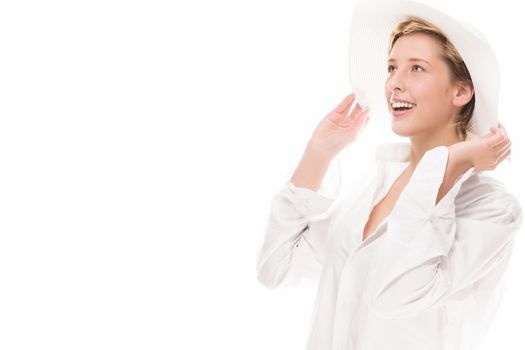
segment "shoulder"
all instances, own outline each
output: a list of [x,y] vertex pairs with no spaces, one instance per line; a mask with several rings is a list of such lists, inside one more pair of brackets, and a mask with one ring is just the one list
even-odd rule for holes
[[521,223],[523,215],[520,202],[516,196],[510,192],[504,183],[485,172],[481,172],[474,174],[462,184],[461,188],[455,201],[456,211],[456,216],[489,221],[500,224]]

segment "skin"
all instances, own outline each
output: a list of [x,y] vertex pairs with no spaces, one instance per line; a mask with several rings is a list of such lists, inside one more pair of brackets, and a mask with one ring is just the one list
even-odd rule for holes
[[[407,168],[394,183],[385,197],[373,208],[363,233],[363,241],[391,211],[401,192],[408,182],[419,161],[428,150],[441,145],[449,146],[449,155],[443,181],[438,192],[435,205],[441,200],[452,187],[458,178],[473,166],[478,170],[494,169],[504,157],[510,155],[510,141],[503,127],[499,130],[495,129],[481,139],[462,141],[456,132],[453,122],[455,117],[470,100],[474,92],[472,85],[454,81],[445,62],[441,56],[441,49],[439,43],[435,38],[423,33],[413,33],[401,37],[397,40],[387,61],[388,78],[385,83],[385,95],[391,114],[393,110],[389,101],[394,97],[413,102],[416,106],[410,113],[401,118],[391,117],[392,129],[396,134],[411,138],[411,151],[409,164]],[[421,61],[414,61],[409,58],[417,58]]]
[[[454,81],[440,53],[440,47],[436,39],[424,33],[412,33],[401,37],[397,40],[388,58],[394,61],[385,62],[385,68],[390,72],[384,86],[386,102],[392,112],[390,101],[392,96],[416,103],[416,108],[399,120],[391,117],[392,130],[398,135],[410,138],[411,144],[410,160],[406,169],[396,180],[387,194],[372,210],[363,233],[363,241],[390,212],[402,191],[425,152],[437,146],[444,145],[448,147],[449,155],[443,181],[440,187],[436,200],[436,205],[448,192],[459,177],[472,167],[477,171],[493,170],[510,155],[511,142],[503,125],[499,124],[484,136],[462,141],[456,133],[453,124],[454,118],[465,104],[469,102],[474,93],[472,85]],[[317,191],[332,159],[345,147],[356,140],[368,122],[368,112],[355,102],[355,93],[350,93],[338,105],[321,120],[309,141],[302,158],[290,180],[294,185]],[[416,57],[425,60],[414,62],[407,59]]]
[[[389,102],[392,96],[413,102],[417,105],[407,116],[400,118],[391,118],[391,126],[393,131],[400,136],[409,137],[412,145],[410,160],[411,169],[417,164],[427,150],[440,145],[448,146],[461,141],[455,132],[453,124],[454,117],[459,113],[461,108],[469,102],[474,92],[472,86],[453,81],[447,65],[441,57],[441,50],[437,40],[427,34],[421,33],[414,33],[401,36],[396,42],[384,66],[388,73],[385,83],[385,99],[391,112],[393,111]],[[409,58],[418,58],[426,61],[409,61]]]
[[[388,77],[385,83],[385,95],[387,102],[394,97],[410,101],[418,105],[404,118],[392,118],[392,129],[396,134],[410,138],[412,146],[409,166],[407,172],[411,174],[426,151],[440,145],[449,146],[449,158],[444,180],[436,199],[436,204],[448,191],[459,177],[473,165],[477,171],[493,169],[510,154],[510,141],[504,128],[499,124],[500,129],[490,133],[480,140],[462,141],[455,131],[453,123],[455,116],[459,114],[461,108],[471,100],[474,90],[472,85],[462,82],[454,81],[441,53],[441,48],[437,39],[427,34],[416,32],[400,37],[396,42],[387,60]],[[409,58],[418,58],[422,61],[410,61]],[[391,113],[393,107],[388,103]]]

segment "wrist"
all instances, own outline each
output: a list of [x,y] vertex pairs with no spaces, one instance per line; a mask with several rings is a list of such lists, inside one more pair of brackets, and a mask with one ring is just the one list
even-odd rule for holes
[[335,157],[335,155],[327,150],[323,145],[315,140],[311,139],[308,143],[305,151],[310,157],[315,158],[319,161],[322,162],[331,162]]
[[449,152],[449,156],[448,163],[446,170],[445,179],[452,183],[456,182],[458,178],[473,166],[472,159],[468,156],[467,152]]

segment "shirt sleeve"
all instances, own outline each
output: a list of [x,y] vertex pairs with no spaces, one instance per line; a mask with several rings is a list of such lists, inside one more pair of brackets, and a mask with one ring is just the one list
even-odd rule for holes
[[[482,199],[473,201],[466,216],[456,217],[455,200],[461,185],[475,171],[472,167],[459,178],[445,196],[435,205],[436,198],[444,176],[448,160],[448,146],[439,146],[426,152],[418,164],[409,182],[400,195],[390,215],[385,239],[373,262],[369,284],[369,304],[372,311],[384,318],[400,318],[414,316],[431,308],[445,304],[453,298],[459,296],[475,283],[491,272],[492,284],[483,286],[488,289],[495,288],[509,260],[515,235],[521,226],[523,218],[519,202],[512,194],[504,192],[482,193],[475,195]],[[494,277],[496,271],[499,275]]]
[[320,274],[324,259],[324,251],[326,247],[329,227],[332,221],[334,204],[339,195],[341,189],[340,160],[336,158],[332,162],[319,190],[315,191],[307,188],[297,187],[290,181],[285,182],[272,198],[262,246],[258,249],[257,262],[257,278],[259,282],[268,288],[272,289],[282,285],[292,286],[296,285],[304,279],[317,279]]

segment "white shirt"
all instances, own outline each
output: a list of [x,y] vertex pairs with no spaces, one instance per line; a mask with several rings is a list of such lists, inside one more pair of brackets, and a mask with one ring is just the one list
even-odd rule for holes
[[391,212],[363,242],[363,229],[375,204],[385,197],[394,182],[409,164],[411,143],[389,143],[380,145],[375,151],[376,172],[360,191],[352,194],[336,205],[336,197],[323,193],[324,184],[317,192],[287,182],[273,198],[263,242],[257,257],[257,277],[259,282],[270,289],[287,284],[292,285],[303,278],[317,277],[319,282],[306,350],[452,350],[477,349],[501,299],[503,279],[511,254],[515,236],[521,226],[523,218],[520,203],[499,181],[472,167],[459,178],[451,189],[436,205],[435,200],[443,180],[448,158],[448,146],[439,146],[427,151],[421,159]]

